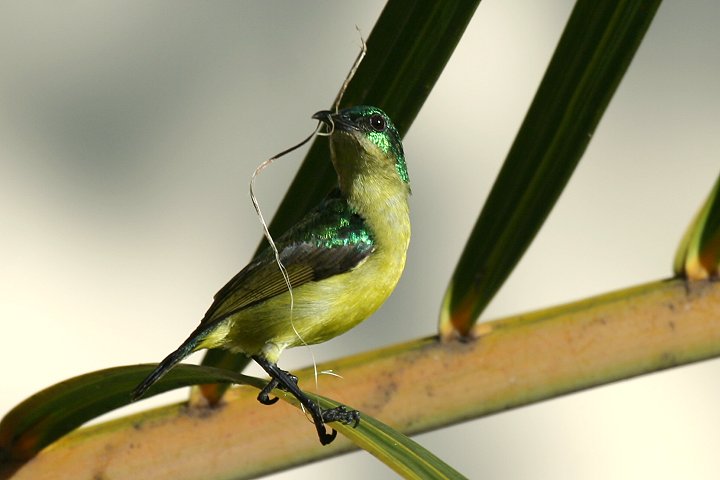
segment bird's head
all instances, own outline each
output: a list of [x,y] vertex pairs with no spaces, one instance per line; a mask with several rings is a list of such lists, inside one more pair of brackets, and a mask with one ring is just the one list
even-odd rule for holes
[[324,123],[330,133],[330,142],[334,166],[338,174],[341,189],[346,191],[358,183],[383,184],[383,188],[409,190],[409,179],[400,135],[391,120],[381,109],[371,106],[356,106],[341,110],[336,113],[329,111],[319,111],[312,117]]

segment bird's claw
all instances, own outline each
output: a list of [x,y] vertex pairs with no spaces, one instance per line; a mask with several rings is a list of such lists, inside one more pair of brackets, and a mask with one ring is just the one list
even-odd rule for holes
[[269,383],[262,389],[258,395],[257,400],[261,403],[265,405],[271,405],[277,402],[280,398],[276,397],[271,398],[269,394],[272,390],[278,386],[278,381],[275,379],[271,379]]
[[[277,397],[270,397],[270,392],[276,388],[284,391],[288,391],[288,388],[283,385],[281,385],[277,379],[271,379],[269,383],[264,387],[258,395],[257,400],[261,403],[265,405],[271,405],[276,403],[280,399]],[[297,385],[298,381],[298,377],[290,373],[284,371],[292,382]]]
[[322,422],[320,425],[316,424],[320,441],[322,445],[326,445],[332,442],[337,437],[337,430],[330,428],[331,433],[328,434],[324,427],[324,423],[335,422],[339,422],[345,425],[352,425],[354,429],[359,424],[360,416],[359,412],[355,410],[349,410],[343,406],[339,406],[331,409],[320,410],[320,417]]
[[262,391],[261,391],[257,398],[257,399],[261,404],[268,405],[272,405],[276,403],[279,399],[279,397],[273,397],[271,398],[266,392]]
[[331,443],[335,439],[337,435],[337,431],[334,429],[330,429],[332,433],[328,434],[327,431],[322,432],[318,431],[320,443],[323,445],[327,445]]
[[360,413],[356,410],[349,410],[343,406],[339,406],[331,409],[326,409],[321,411],[321,416],[324,423],[335,422],[339,422],[345,425],[352,425],[354,429],[358,426],[360,419]]

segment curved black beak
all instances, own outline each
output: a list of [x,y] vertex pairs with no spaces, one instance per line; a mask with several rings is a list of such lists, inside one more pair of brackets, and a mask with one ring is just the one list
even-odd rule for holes
[[312,118],[322,122],[329,127],[333,126],[333,122],[331,119],[333,112],[329,110],[322,110],[315,113]]
[[312,118],[320,121],[326,125],[331,132],[335,130],[347,131],[356,130],[357,126],[345,115],[343,110],[337,113],[330,110],[322,110],[315,113]]

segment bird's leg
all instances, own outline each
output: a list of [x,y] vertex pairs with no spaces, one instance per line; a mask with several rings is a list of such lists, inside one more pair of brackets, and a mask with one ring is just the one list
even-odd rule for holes
[[274,403],[278,398],[270,399],[269,394],[273,388],[280,388],[292,394],[310,414],[316,427],[321,444],[326,445],[332,442],[338,434],[334,429],[328,434],[323,424],[336,421],[347,425],[352,424],[357,427],[360,417],[359,412],[346,409],[343,405],[330,409],[323,409],[299,389],[297,377],[281,369],[275,364],[260,356],[253,356],[252,358],[272,377],[270,381],[257,397],[260,402],[267,405]]

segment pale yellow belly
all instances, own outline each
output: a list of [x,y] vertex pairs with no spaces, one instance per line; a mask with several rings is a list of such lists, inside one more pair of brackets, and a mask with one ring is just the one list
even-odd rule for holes
[[250,355],[262,354],[273,362],[277,362],[277,358],[285,348],[307,344],[321,343],[343,333],[367,318],[381,306],[395,288],[404,267],[406,250],[399,248],[392,252],[376,251],[352,271],[315,282],[305,284],[293,290],[293,304],[291,309],[291,298],[289,293],[277,296],[261,304],[243,310],[222,323],[200,346],[219,346]]

